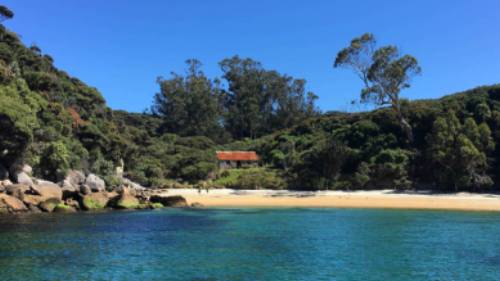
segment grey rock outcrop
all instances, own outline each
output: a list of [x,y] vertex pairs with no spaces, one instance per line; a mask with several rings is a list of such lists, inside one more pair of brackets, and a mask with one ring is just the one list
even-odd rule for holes
[[168,207],[187,207],[189,206],[186,199],[183,197],[178,195],[174,196],[170,196],[152,195],[149,200],[150,202],[155,203],[161,203],[163,206]]
[[86,179],[85,182],[86,185],[89,186],[92,192],[100,192],[105,191],[105,184],[104,180],[100,178],[94,174],[89,174]]
[[32,179],[31,178],[27,173],[23,172],[20,172],[16,174],[15,178],[17,183],[19,184],[32,185],[34,184]]

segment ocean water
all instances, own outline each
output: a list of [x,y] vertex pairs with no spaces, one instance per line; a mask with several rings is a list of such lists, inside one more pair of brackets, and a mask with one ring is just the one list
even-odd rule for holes
[[296,280],[312,281],[327,280],[500,280],[500,213],[356,209],[209,209],[205,210],[175,210],[65,214],[48,214],[14,217],[0,217],[0,280],[177,280],[181,281]]

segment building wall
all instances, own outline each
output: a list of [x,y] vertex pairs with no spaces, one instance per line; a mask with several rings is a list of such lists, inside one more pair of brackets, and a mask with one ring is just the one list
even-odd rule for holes
[[254,167],[258,166],[258,162],[256,161],[219,161],[219,168],[222,169],[239,168]]

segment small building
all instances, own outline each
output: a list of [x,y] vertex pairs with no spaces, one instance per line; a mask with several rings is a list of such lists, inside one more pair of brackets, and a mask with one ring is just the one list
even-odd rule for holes
[[250,167],[258,165],[259,157],[255,151],[216,151],[217,159],[219,163],[219,168],[224,169],[233,168]]

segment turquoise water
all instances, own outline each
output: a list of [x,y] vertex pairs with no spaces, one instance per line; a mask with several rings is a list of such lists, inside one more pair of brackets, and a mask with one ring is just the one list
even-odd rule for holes
[[0,217],[0,280],[189,280],[193,281],[240,280],[418,280],[500,280],[500,213],[349,209],[210,209],[206,210],[170,210],[139,212],[120,212],[26,216],[20,217]]

